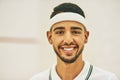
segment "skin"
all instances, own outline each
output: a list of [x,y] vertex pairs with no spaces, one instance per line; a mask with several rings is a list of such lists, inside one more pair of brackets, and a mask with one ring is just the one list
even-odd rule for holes
[[88,39],[89,33],[81,23],[74,21],[63,21],[61,22],[56,23],[51,27],[50,31],[47,31],[47,37],[50,44],[54,46],[53,47],[57,55],[57,62],[56,69],[57,73],[62,80],[73,80],[81,71],[84,65],[84,61],[82,59],[82,52],[84,48],[85,43],[87,43]]

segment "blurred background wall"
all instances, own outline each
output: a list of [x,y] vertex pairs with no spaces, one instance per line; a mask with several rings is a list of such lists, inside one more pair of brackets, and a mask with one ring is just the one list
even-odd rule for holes
[[90,35],[89,40],[83,53],[84,55],[84,59],[95,65],[104,69],[115,73],[119,78],[120,80],[120,68],[119,70],[120,64],[120,31],[119,33],[120,27],[120,0],[0,0],[0,80],[28,80],[35,74],[41,71],[50,67],[55,63],[56,63],[56,56],[53,50],[52,51],[52,47],[47,41],[46,34],[46,30],[48,30],[47,23],[49,19],[50,13],[51,13],[53,8],[57,5],[64,2],[72,2],[78,4],[84,11],[86,15],[86,19],[88,22],[88,30],[90,31]]

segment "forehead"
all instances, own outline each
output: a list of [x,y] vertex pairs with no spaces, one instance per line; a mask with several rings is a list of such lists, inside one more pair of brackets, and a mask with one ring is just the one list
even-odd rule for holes
[[55,28],[59,27],[63,27],[64,29],[68,29],[72,27],[77,27],[83,29],[85,28],[84,25],[81,24],[81,23],[74,21],[64,21],[56,23],[51,27],[51,30],[52,32]]

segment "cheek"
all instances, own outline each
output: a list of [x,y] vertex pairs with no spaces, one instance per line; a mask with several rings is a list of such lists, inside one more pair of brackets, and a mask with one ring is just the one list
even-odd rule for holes
[[56,36],[52,37],[52,42],[54,46],[58,46],[62,41],[62,38],[60,37],[54,37]]
[[75,40],[78,44],[79,45],[85,44],[84,43],[85,37],[83,36],[79,36],[81,37],[74,38]]

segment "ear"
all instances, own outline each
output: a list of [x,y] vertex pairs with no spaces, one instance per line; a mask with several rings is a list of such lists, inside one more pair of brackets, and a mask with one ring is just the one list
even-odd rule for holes
[[52,33],[49,31],[47,31],[47,37],[50,44],[52,44],[52,38],[51,40],[52,36]]
[[85,43],[89,42],[88,41],[89,33],[89,31],[85,31]]

